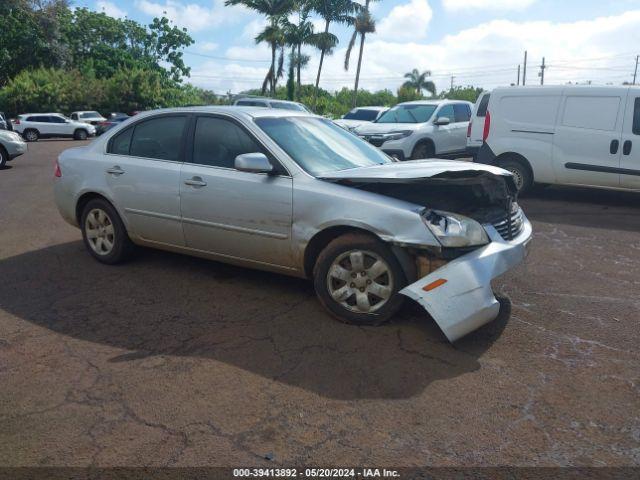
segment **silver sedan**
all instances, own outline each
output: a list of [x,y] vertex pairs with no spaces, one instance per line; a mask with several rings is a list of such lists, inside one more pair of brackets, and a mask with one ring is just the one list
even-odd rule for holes
[[89,253],[99,261],[110,265],[124,261],[141,245],[312,279],[320,302],[337,319],[360,325],[375,325],[392,318],[408,296],[422,305],[452,342],[498,316],[499,304],[492,291],[490,281],[523,260],[532,228],[516,201],[516,189],[511,174],[499,168],[463,162],[432,160],[399,162],[326,119],[306,113],[242,107],[195,107],[152,111],[136,116],[86,146],[67,150],[59,157],[55,175],[55,196],[60,213],[70,223],[80,228]]

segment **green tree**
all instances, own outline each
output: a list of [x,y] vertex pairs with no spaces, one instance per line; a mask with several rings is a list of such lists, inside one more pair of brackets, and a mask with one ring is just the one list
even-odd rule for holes
[[271,95],[275,96],[277,74],[276,67],[276,55],[278,46],[284,44],[284,34],[282,28],[282,19],[293,9],[293,0],[226,0],[224,5],[242,5],[266,16],[269,20],[269,24],[255,39],[257,43],[265,42],[269,44],[272,52],[271,65],[264,82],[262,90],[263,94],[266,90],[267,83],[271,84]]
[[412,71],[405,74],[404,77],[408,79],[403,85],[403,87],[411,88],[415,90],[418,95],[422,95],[423,90],[427,90],[432,96],[436,96],[436,88],[434,83],[427,78],[431,76],[431,71],[418,72],[420,71],[417,69],[413,69]]
[[365,5],[363,10],[362,10],[356,15],[354,23],[354,30],[345,55],[344,67],[348,72],[351,53],[356,41],[358,34],[360,38],[359,54],[356,73],[353,98],[353,107],[357,107],[357,95],[362,62],[365,38],[366,34],[371,33],[375,33],[376,29],[375,19],[371,16],[369,9],[370,0],[365,0]]
[[443,98],[455,100],[465,100],[470,102],[475,103],[480,94],[482,93],[483,89],[478,87],[468,86],[466,87],[458,86],[446,91],[444,91],[439,94],[439,98]]
[[325,55],[331,54],[333,50],[338,44],[338,38],[333,34],[329,32],[330,23],[347,24],[353,24],[354,20],[354,15],[361,9],[360,5],[352,0],[311,0],[311,9],[319,15],[325,21],[325,28],[323,32],[315,33],[310,39],[310,43],[320,50],[320,57],[315,86],[318,91],[319,85],[323,63]]
[[310,7],[309,2],[297,2],[295,9],[298,15],[298,23],[293,23],[288,20],[284,22],[285,43],[292,48],[290,56],[290,63],[294,65],[296,76],[296,97],[298,97],[297,92],[300,88],[301,84],[301,70],[308,64],[310,57],[302,53],[302,45],[309,44],[313,37],[313,24],[308,20],[310,12]]
[[397,99],[398,103],[410,101],[420,100],[424,98],[421,93],[417,92],[414,87],[410,86],[403,85],[398,89],[397,94]]

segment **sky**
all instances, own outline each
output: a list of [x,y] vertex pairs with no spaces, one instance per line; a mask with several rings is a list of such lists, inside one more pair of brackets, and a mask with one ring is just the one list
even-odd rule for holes
[[[372,3],[372,11],[377,23],[377,32],[366,38],[360,86],[370,90],[388,88],[394,91],[402,84],[404,73],[414,69],[429,70],[439,91],[451,87],[472,85],[488,89],[517,82],[517,64],[523,64],[524,50],[528,50],[527,84],[539,84],[540,63],[545,56],[545,84],[562,84],[570,81],[619,84],[633,79],[636,55],[640,54],[640,0],[383,0]],[[224,0],[75,0],[74,6],[83,6],[118,17],[127,17],[146,24],[155,16],[166,15],[178,26],[187,28],[196,42],[185,51],[185,61],[191,68],[189,83],[221,93],[236,93],[260,86],[270,64],[270,51],[267,45],[256,45],[254,38],[265,24],[265,18],[242,7],[224,7]],[[332,30],[341,41],[332,56],[325,59],[320,86],[331,91],[353,86],[357,58],[355,49],[350,72],[344,70],[344,56],[351,33],[348,27],[336,26]],[[307,48],[312,60],[303,74],[303,83],[314,83],[320,52]],[[321,20],[313,19],[318,31],[322,28]]]

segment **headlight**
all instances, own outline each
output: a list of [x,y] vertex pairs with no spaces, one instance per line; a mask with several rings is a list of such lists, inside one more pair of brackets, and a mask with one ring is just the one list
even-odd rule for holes
[[442,211],[428,210],[422,216],[424,222],[444,247],[458,247],[479,246],[489,243],[489,239],[483,227],[476,221],[470,218],[460,215]]
[[402,131],[390,132],[389,134],[385,135],[385,139],[386,141],[395,140],[399,140],[405,138],[409,136],[414,132],[410,130],[404,130],[406,131]]

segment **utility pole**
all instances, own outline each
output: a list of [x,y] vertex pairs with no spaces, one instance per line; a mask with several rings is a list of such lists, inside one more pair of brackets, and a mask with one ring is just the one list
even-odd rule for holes
[[524,60],[523,73],[522,84],[523,86],[526,85],[526,81],[527,63],[527,51],[525,51],[524,54]]
[[542,60],[540,76],[541,78],[541,85],[544,85],[544,76],[546,67],[545,64],[545,57],[543,57]]
[[640,55],[637,55],[636,57],[636,61],[634,74],[633,81],[633,85],[636,85],[636,81],[638,69],[638,65],[640,57]]
[[517,73],[517,81],[516,85],[519,86],[520,84],[520,82],[521,66],[522,65],[518,64]]
[[451,78],[451,84],[450,89],[453,90],[454,86],[454,82],[455,76],[452,75]]

